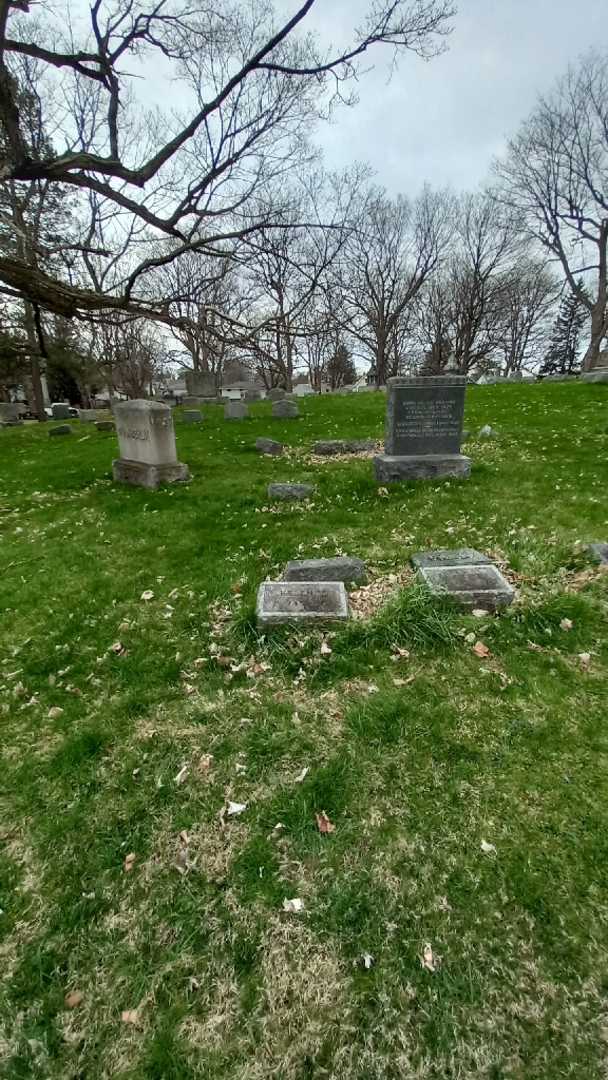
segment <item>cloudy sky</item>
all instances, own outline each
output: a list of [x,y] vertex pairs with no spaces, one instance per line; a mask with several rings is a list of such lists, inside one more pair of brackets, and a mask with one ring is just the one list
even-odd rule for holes
[[[608,0],[456,0],[459,9],[446,54],[428,63],[405,53],[393,78],[387,82],[388,52],[375,51],[376,68],[362,78],[359,89],[360,103],[353,109],[340,109],[332,126],[319,129],[318,138],[329,166],[338,168],[358,158],[372,163],[379,181],[394,193],[416,191],[426,179],[436,186],[449,185],[456,189],[474,187],[486,177],[490,161],[533,106],[537,93],[547,90],[568,65],[591,47],[608,48]],[[349,28],[361,21],[369,0],[318,0],[306,24],[318,29],[324,41],[345,42]],[[281,13],[293,11],[296,3],[282,0],[276,4]]]

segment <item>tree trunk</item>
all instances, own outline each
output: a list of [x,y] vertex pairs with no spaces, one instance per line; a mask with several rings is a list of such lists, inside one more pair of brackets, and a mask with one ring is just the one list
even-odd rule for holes
[[608,317],[607,306],[608,297],[607,288],[608,269],[607,264],[608,234],[608,219],[602,222],[598,244],[599,256],[598,289],[596,300],[591,313],[591,336],[588,348],[582,361],[582,370],[586,372],[592,369],[598,359],[603,339],[606,334]]
[[36,415],[39,421],[44,422],[48,419],[45,410],[45,398],[41,365],[40,347],[36,330],[34,313],[32,305],[26,301],[24,305],[24,322],[31,359],[30,371],[34,403],[33,411]]

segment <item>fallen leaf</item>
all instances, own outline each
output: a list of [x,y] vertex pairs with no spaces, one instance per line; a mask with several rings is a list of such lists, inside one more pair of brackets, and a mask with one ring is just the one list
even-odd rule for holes
[[366,970],[370,970],[374,964],[375,960],[374,956],[368,953],[363,953],[361,959],[361,966]]
[[590,665],[591,661],[591,654],[587,652],[582,653],[578,654],[579,659],[583,667],[586,668]]
[[123,644],[119,641],[112,644],[109,651],[117,655],[122,654],[125,650]]
[[137,1010],[124,1010],[121,1014],[121,1018],[122,1022],[128,1024],[135,1025],[139,1024],[140,1020],[139,1014]]
[[316,814],[316,821],[319,832],[323,834],[329,834],[335,831],[335,826],[326,815],[325,811]]
[[248,803],[242,804],[234,802],[228,800],[226,812],[227,816],[236,816],[242,814],[247,808]]
[[374,694],[379,693],[379,688],[377,685],[373,684],[369,684],[367,688],[367,689],[368,694]]
[[467,644],[474,644],[476,639],[476,636],[474,632],[470,632],[465,635],[464,639]]
[[209,771],[211,767],[213,759],[213,755],[209,754],[206,754],[201,756],[198,763],[198,770],[205,773]]
[[145,590],[141,595],[140,599],[143,601],[151,601],[154,597],[154,592],[151,590]]
[[393,678],[393,685],[397,687],[402,687],[411,684],[415,679],[415,675],[411,675],[404,679],[400,678]]
[[299,898],[295,898],[289,899],[285,898],[282,905],[284,913],[301,913],[304,909],[304,902]]
[[491,652],[487,645],[480,641],[477,641],[472,650],[477,656],[481,658],[485,658],[491,656]]
[[567,618],[563,618],[560,622],[560,628],[565,631],[570,631],[573,627],[573,621]]
[[477,618],[484,618],[490,613],[485,609],[476,608],[472,610],[472,615]]
[[130,628],[130,623],[126,621],[124,621],[119,624],[118,630],[119,628],[119,632],[123,633],[129,630]]
[[423,951],[421,959],[421,966],[425,969],[431,972],[435,972],[438,969],[440,962],[439,958],[434,956],[431,944],[427,943],[423,946]]
[[185,781],[189,768],[188,764],[184,764],[179,771],[174,780],[177,785],[181,785]]
[[483,838],[481,841],[481,851],[486,854],[496,853],[496,848],[494,844],[488,842]]
[[324,641],[321,643],[320,652],[322,656],[328,656],[332,654],[332,650],[330,646]]
[[196,687],[188,683],[184,683],[183,689],[186,695],[190,696],[196,692]]
[[296,776],[295,781],[297,783],[302,783],[306,777],[309,771],[309,767],[304,767],[298,775]]
[[197,669],[201,668],[204,664],[208,662],[208,657],[199,657],[194,659],[193,664],[193,668]]
[[78,990],[74,990],[65,995],[64,1002],[66,1007],[70,1009],[76,1008],[77,1006],[81,1004],[84,998],[84,994]]
[[63,708],[59,707],[60,706],[56,706],[49,709],[47,716],[48,718],[53,719],[59,718],[64,712]]
[[123,865],[125,872],[130,872],[133,868],[136,858],[137,857],[135,853],[129,853],[125,858]]

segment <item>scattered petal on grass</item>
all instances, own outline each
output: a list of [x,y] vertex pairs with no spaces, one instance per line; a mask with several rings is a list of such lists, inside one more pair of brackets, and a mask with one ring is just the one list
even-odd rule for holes
[[56,719],[60,717],[64,712],[63,708],[58,706],[54,706],[49,709],[47,716],[50,719]]
[[295,781],[297,783],[302,783],[306,777],[309,771],[309,767],[304,767],[298,775],[296,776]]
[[78,990],[74,990],[65,995],[64,1001],[66,1008],[73,1009],[82,1003],[84,996],[83,992]]
[[179,771],[174,780],[177,785],[181,785],[185,781],[189,768],[188,764],[184,764]]
[[226,816],[237,816],[243,813],[247,808],[248,804],[246,803],[242,804],[230,801],[227,802]]
[[138,1025],[140,1021],[139,1014],[137,1010],[124,1010],[121,1014],[121,1019],[124,1024]]
[[323,834],[329,834],[335,831],[335,825],[330,820],[324,811],[316,814],[316,821],[319,832]]
[[140,599],[143,601],[151,601],[154,597],[154,592],[151,590],[145,590],[141,595]]
[[438,968],[440,964],[440,958],[435,956],[430,943],[426,943],[423,947],[423,950],[421,960],[421,966],[425,969],[431,972],[435,972]]
[[332,650],[330,646],[324,640],[321,644],[320,651],[321,655],[328,656],[332,654]]
[[496,853],[496,848],[494,844],[488,842],[483,838],[481,841],[481,851],[486,854]]
[[136,858],[136,853],[129,853],[125,858],[123,865],[125,872],[130,872],[133,868]]
[[567,618],[563,618],[560,622],[560,628],[565,631],[570,631],[573,627],[573,621]]
[[487,645],[486,645],[481,641],[477,641],[473,647],[473,651],[478,657],[482,658],[486,658],[491,656],[491,652]]
[[591,660],[591,654],[587,652],[579,653],[578,656],[582,666],[585,668],[589,667]]
[[295,914],[300,913],[304,911],[304,902],[299,898],[293,898],[291,899],[285,898],[282,905],[284,913]]

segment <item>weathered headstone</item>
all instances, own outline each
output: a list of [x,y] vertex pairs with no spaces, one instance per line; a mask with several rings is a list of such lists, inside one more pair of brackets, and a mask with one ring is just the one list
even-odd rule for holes
[[608,565],[608,543],[602,542],[588,544],[587,550],[592,560],[601,565]]
[[267,399],[273,402],[279,401],[284,399],[286,395],[286,391],[282,388],[274,387],[267,392]]
[[241,401],[235,400],[229,401],[226,402],[224,409],[224,418],[227,420],[242,420],[249,417],[249,412],[247,404]]
[[376,441],[370,439],[366,440],[329,440],[319,441],[313,444],[312,449],[312,453],[319,456],[330,456],[352,454],[373,451],[376,447]]
[[180,403],[187,408],[197,408],[204,403],[204,399],[198,396],[187,396],[182,398]]
[[256,440],[255,446],[258,451],[266,455],[279,456],[283,453],[283,444],[270,438],[259,437]]
[[112,421],[108,420],[102,420],[95,423],[95,427],[97,431],[104,432],[115,431],[115,425]]
[[22,406],[18,403],[6,402],[0,402],[0,424],[4,427],[21,426],[23,422],[20,418],[21,410]]
[[217,393],[216,378],[214,374],[208,372],[190,371],[185,374],[185,380],[187,391],[189,396],[198,397],[215,397]]
[[299,409],[297,403],[291,400],[283,399],[272,402],[272,417],[279,419],[294,419],[299,417]]
[[505,608],[511,604],[515,596],[515,590],[488,557],[472,549],[440,549],[435,551],[421,552],[412,556],[411,561],[418,573],[419,578],[435,595],[452,599],[465,609],[483,609],[487,611],[495,611]]
[[49,429],[49,436],[57,436],[68,435],[72,433],[72,429],[70,425],[66,424],[53,427]]
[[470,459],[460,454],[466,383],[466,376],[438,376],[398,377],[389,379],[386,422],[385,453],[374,458],[376,480],[383,483],[417,479],[434,479],[440,477],[467,477],[470,473]]
[[260,389],[255,388],[251,388],[244,392],[244,401],[251,402],[260,400],[262,395]]
[[82,409],[78,411],[78,417],[81,423],[94,423],[97,419],[97,411],[93,409]]
[[283,575],[283,580],[287,581],[330,582],[340,581],[345,583],[354,582],[363,582],[366,578],[366,565],[362,558],[339,556],[327,558],[302,560],[293,560],[288,563]]
[[170,407],[159,402],[140,399],[115,404],[114,411],[119,442],[120,458],[113,462],[114,480],[124,483],[154,489],[161,484],[189,480],[188,466],[178,462],[172,414]]
[[52,415],[53,419],[68,419],[70,415],[70,408],[68,404],[64,403],[57,403],[52,405]]
[[297,483],[273,483],[268,486],[267,492],[269,497],[285,501],[301,501],[309,498],[314,494],[315,488],[313,484]]
[[202,422],[203,418],[200,410],[185,410],[182,414],[182,418],[183,422],[189,424],[194,423],[198,423]]
[[608,382],[608,349],[604,349],[599,354],[596,360],[592,364],[589,371],[583,373],[581,377],[584,382]]
[[259,588],[257,600],[257,621],[260,626],[267,626],[285,623],[323,623],[347,620],[349,616],[347,595],[343,582],[265,582]]

